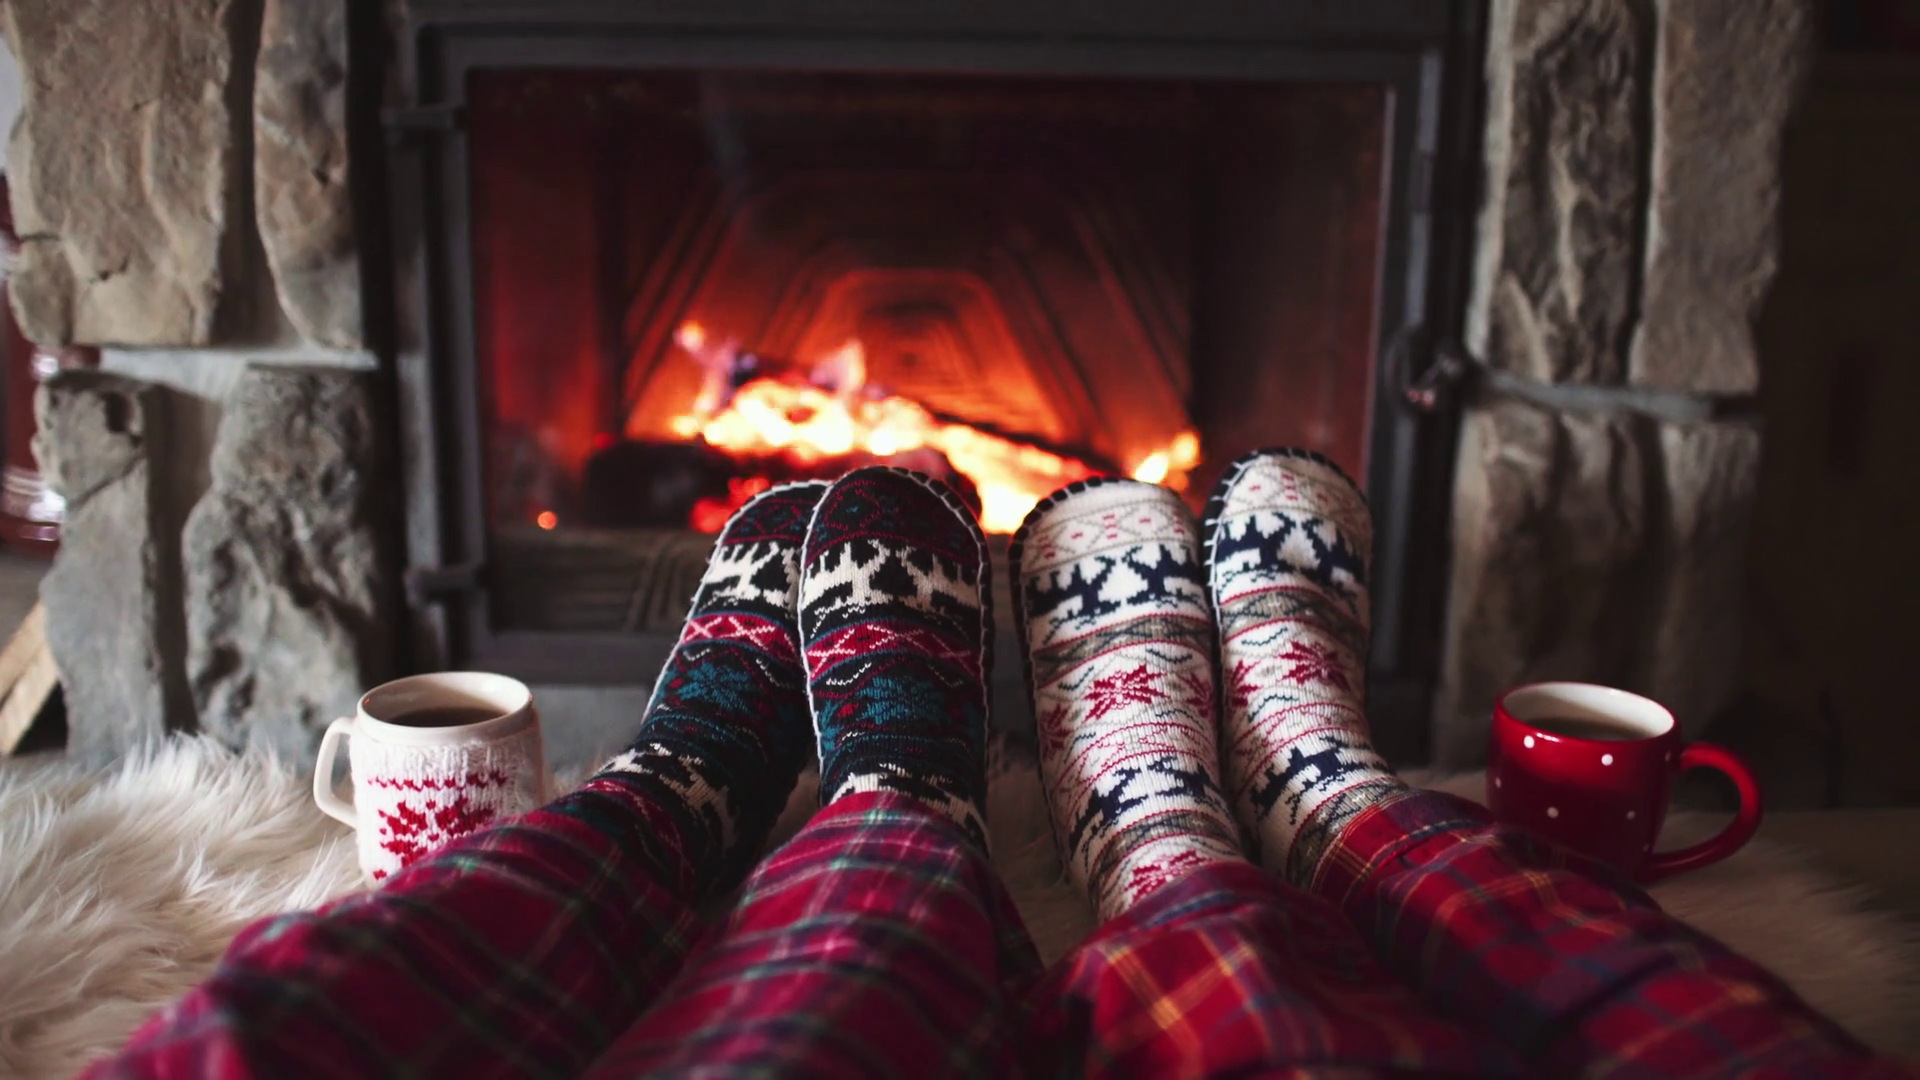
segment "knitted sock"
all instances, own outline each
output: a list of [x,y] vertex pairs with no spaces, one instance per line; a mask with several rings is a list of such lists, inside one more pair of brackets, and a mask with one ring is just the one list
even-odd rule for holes
[[822,496],[807,533],[800,582],[799,628],[821,770],[820,788],[823,805],[857,792],[888,790],[912,795],[962,826],[984,848],[987,838],[981,811],[985,793],[985,747],[988,723],[986,674],[990,666],[989,564],[984,536],[954,492],[922,474],[886,467],[866,467],[844,475]]
[[1221,728],[1228,788],[1240,820],[1254,837],[1261,865],[1296,885],[1305,883],[1342,828],[1356,813],[1385,795],[1405,788],[1371,745],[1363,703],[1369,624],[1368,567],[1372,542],[1372,524],[1363,496],[1338,467],[1317,454],[1293,449],[1250,453],[1231,466],[1208,502],[1203,527],[1210,588],[1219,627],[1223,693]]
[[670,879],[680,881],[689,900],[712,895],[740,880],[756,860],[812,749],[793,616],[800,550],[807,522],[826,485],[816,482],[774,487],[741,507],[721,532],[678,642],[665,665],[631,747],[606,763],[584,788],[596,789],[611,781],[643,794],[647,810],[666,819],[648,821],[637,840]]
[[1209,862],[1243,861],[1237,827],[1218,783],[1215,720],[1214,632],[1192,515],[1175,494],[1161,487],[1132,481],[1093,480],[1071,485],[1036,505],[1014,538],[1011,551],[1015,606],[1039,740],[1042,779],[1063,864],[1087,891],[1103,920],[1118,915],[1155,889]]

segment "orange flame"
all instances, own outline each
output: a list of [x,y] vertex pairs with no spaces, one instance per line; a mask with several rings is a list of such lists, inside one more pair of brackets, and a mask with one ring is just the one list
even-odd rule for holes
[[1177,491],[1185,489],[1187,480],[1186,473],[1199,462],[1199,440],[1194,432],[1183,432],[1172,440],[1166,448],[1148,454],[1131,472],[1131,478],[1149,483],[1163,484]]
[[[987,532],[1012,533],[1039,500],[1065,484],[1096,475],[1096,470],[1083,461],[964,424],[942,420],[913,399],[873,392],[867,385],[864,353],[858,341],[849,342],[814,367],[808,381],[756,377],[728,395],[726,368],[709,354],[710,337],[691,322],[679,330],[676,341],[703,363],[708,375],[691,409],[671,420],[671,431],[736,455],[785,454],[802,464],[857,453],[886,458],[932,449],[976,485],[982,506],[981,525]],[[1134,465],[1135,478],[1180,488],[1199,455],[1198,437],[1188,431]],[[690,524],[709,532],[724,522],[727,509],[706,499]],[[736,506],[745,500],[740,490],[732,491]]]

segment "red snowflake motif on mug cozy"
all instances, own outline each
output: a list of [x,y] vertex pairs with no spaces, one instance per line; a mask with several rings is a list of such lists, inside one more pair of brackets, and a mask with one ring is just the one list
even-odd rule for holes
[[1278,660],[1291,662],[1284,678],[1297,684],[1318,683],[1349,691],[1351,686],[1337,653],[1333,648],[1312,642],[1295,641],[1290,644],[1287,650],[1279,655]]
[[402,803],[390,811],[379,811],[384,836],[380,846],[397,857],[404,867],[452,840],[479,830],[494,821],[497,812],[491,807],[470,805],[465,794],[459,794],[450,801],[426,799],[417,807]]

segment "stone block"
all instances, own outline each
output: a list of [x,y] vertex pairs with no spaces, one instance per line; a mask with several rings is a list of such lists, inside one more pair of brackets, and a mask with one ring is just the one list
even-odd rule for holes
[[1445,655],[1435,702],[1435,763],[1456,769],[1482,763],[1492,705],[1503,689],[1548,678],[1596,681],[1648,694],[1674,708],[1684,730],[1697,733],[1734,692],[1741,640],[1741,582],[1757,475],[1760,439],[1756,428],[1736,421],[1677,425],[1634,414],[1554,412],[1516,401],[1494,401],[1468,410],[1457,467],[1452,570]]
[[1688,734],[1697,734],[1737,692],[1742,637],[1746,558],[1758,485],[1762,433],[1751,423],[1728,422],[1690,425],[1662,425],[1658,433],[1663,504],[1660,518],[1657,581],[1636,688],[1669,705]]
[[254,366],[243,375],[229,398],[211,457],[209,489],[187,518],[184,543],[188,652],[186,668],[201,729],[235,745],[268,745],[299,760],[312,753],[328,721],[351,713],[360,692],[391,675],[396,613],[382,539],[394,513],[387,486],[377,472],[381,462],[373,376],[359,372]]
[[1618,382],[1626,373],[1624,350],[1635,309],[1640,267],[1647,139],[1645,111],[1653,16],[1650,4],[1633,0],[1495,0],[1491,12],[1487,66],[1486,196],[1482,209],[1468,322],[1468,346],[1493,366],[1541,381]]
[[353,349],[363,344],[360,280],[353,208],[350,196],[347,122],[348,38],[346,0],[266,0],[255,76],[253,110],[255,208],[258,226],[281,307],[294,327],[311,343]]
[[1644,302],[1631,353],[1630,378],[1636,383],[1676,390],[1746,395],[1757,390],[1760,373],[1753,326],[1777,266],[1782,131],[1795,100],[1810,53],[1811,0],[1660,0],[1662,25],[1653,91],[1653,137]]
[[1644,421],[1630,416],[1557,413],[1519,402],[1503,401],[1472,409],[1464,418],[1457,466],[1447,647],[1436,703],[1435,759],[1445,767],[1465,767],[1482,761],[1493,702],[1505,688],[1536,679],[1564,678],[1619,681],[1631,671],[1638,612],[1631,591],[1620,588],[1642,563],[1648,529]]
[[240,159],[232,98],[236,48],[248,38],[250,0],[215,0],[192,4],[163,0],[12,0],[4,6],[4,31],[22,74],[22,110],[8,146],[8,168],[14,220],[24,242],[9,285],[12,304],[25,335],[38,342],[183,346],[209,343],[226,283],[226,267],[240,249],[232,227]]
[[170,520],[155,481],[167,448],[167,396],[159,387],[93,371],[67,371],[43,383],[36,393],[35,454],[50,485],[68,501],[61,546],[41,585],[49,645],[62,676],[71,751],[88,756],[113,756],[171,730],[191,726],[192,714],[182,675],[183,632],[179,602],[177,519]]

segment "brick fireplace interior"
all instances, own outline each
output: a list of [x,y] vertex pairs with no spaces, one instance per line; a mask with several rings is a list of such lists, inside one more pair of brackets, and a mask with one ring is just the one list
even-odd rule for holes
[[[146,22],[116,18],[115,0],[10,0],[3,21],[18,105],[6,175],[22,249],[9,280],[10,305],[29,340],[99,348],[99,370],[60,375],[42,390],[41,467],[67,498],[64,549],[40,585],[75,749],[114,754],[161,731],[196,729],[302,756],[363,688],[400,671],[475,664],[530,679],[559,732],[585,731],[575,757],[635,718],[725,508],[761,483],[879,458],[950,473],[1003,529],[1037,493],[1088,471],[1155,476],[1197,498],[1227,459],[1253,445],[1290,441],[1330,452],[1366,487],[1378,524],[1370,710],[1395,761],[1473,764],[1496,691],[1534,678],[1592,678],[1660,696],[1687,728],[1781,760],[1783,799],[1920,799],[1898,762],[1920,754],[1898,673],[1912,628],[1871,614],[1911,595],[1911,576],[1807,574],[1804,552],[1831,546],[1836,563],[1885,567],[1910,543],[1902,395],[1911,293],[1914,45],[1872,38],[1888,4],[1778,0],[1358,0],[1343,4],[829,3],[787,11],[750,3],[265,0],[152,5]],[[1017,665],[1002,662],[995,709],[1018,723]]]
[[978,505],[989,533],[1010,534],[1038,497],[1093,474],[1136,475],[1177,486],[1197,502],[1224,462],[1261,445],[1310,445],[1364,476],[1375,381],[1387,94],[1385,87],[832,74],[535,72],[477,71],[468,82],[475,316],[494,625],[516,630],[672,631],[687,589],[676,579],[658,602],[648,577],[609,583],[606,562],[624,547],[639,569],[681,529],[713,533],[734,506],[772,481],[833,476],[863,462],[896,463],[942,476]]
[[632,73],[488,70],[469,77],[475,305],[486,439],[488,516],[496,528],[572,526],[717,527],[735,494],[779,479],[834,475],[869,459],[923,464],[980,501],[989,532],[1009,533],[1038,496],[1094,472],[1147,475],[1186,487],[1212,481],[1219,463],[1262,444],[1308,444],[1363,474],[1374,371],[1387,91],[1385,87],[747,72]]

